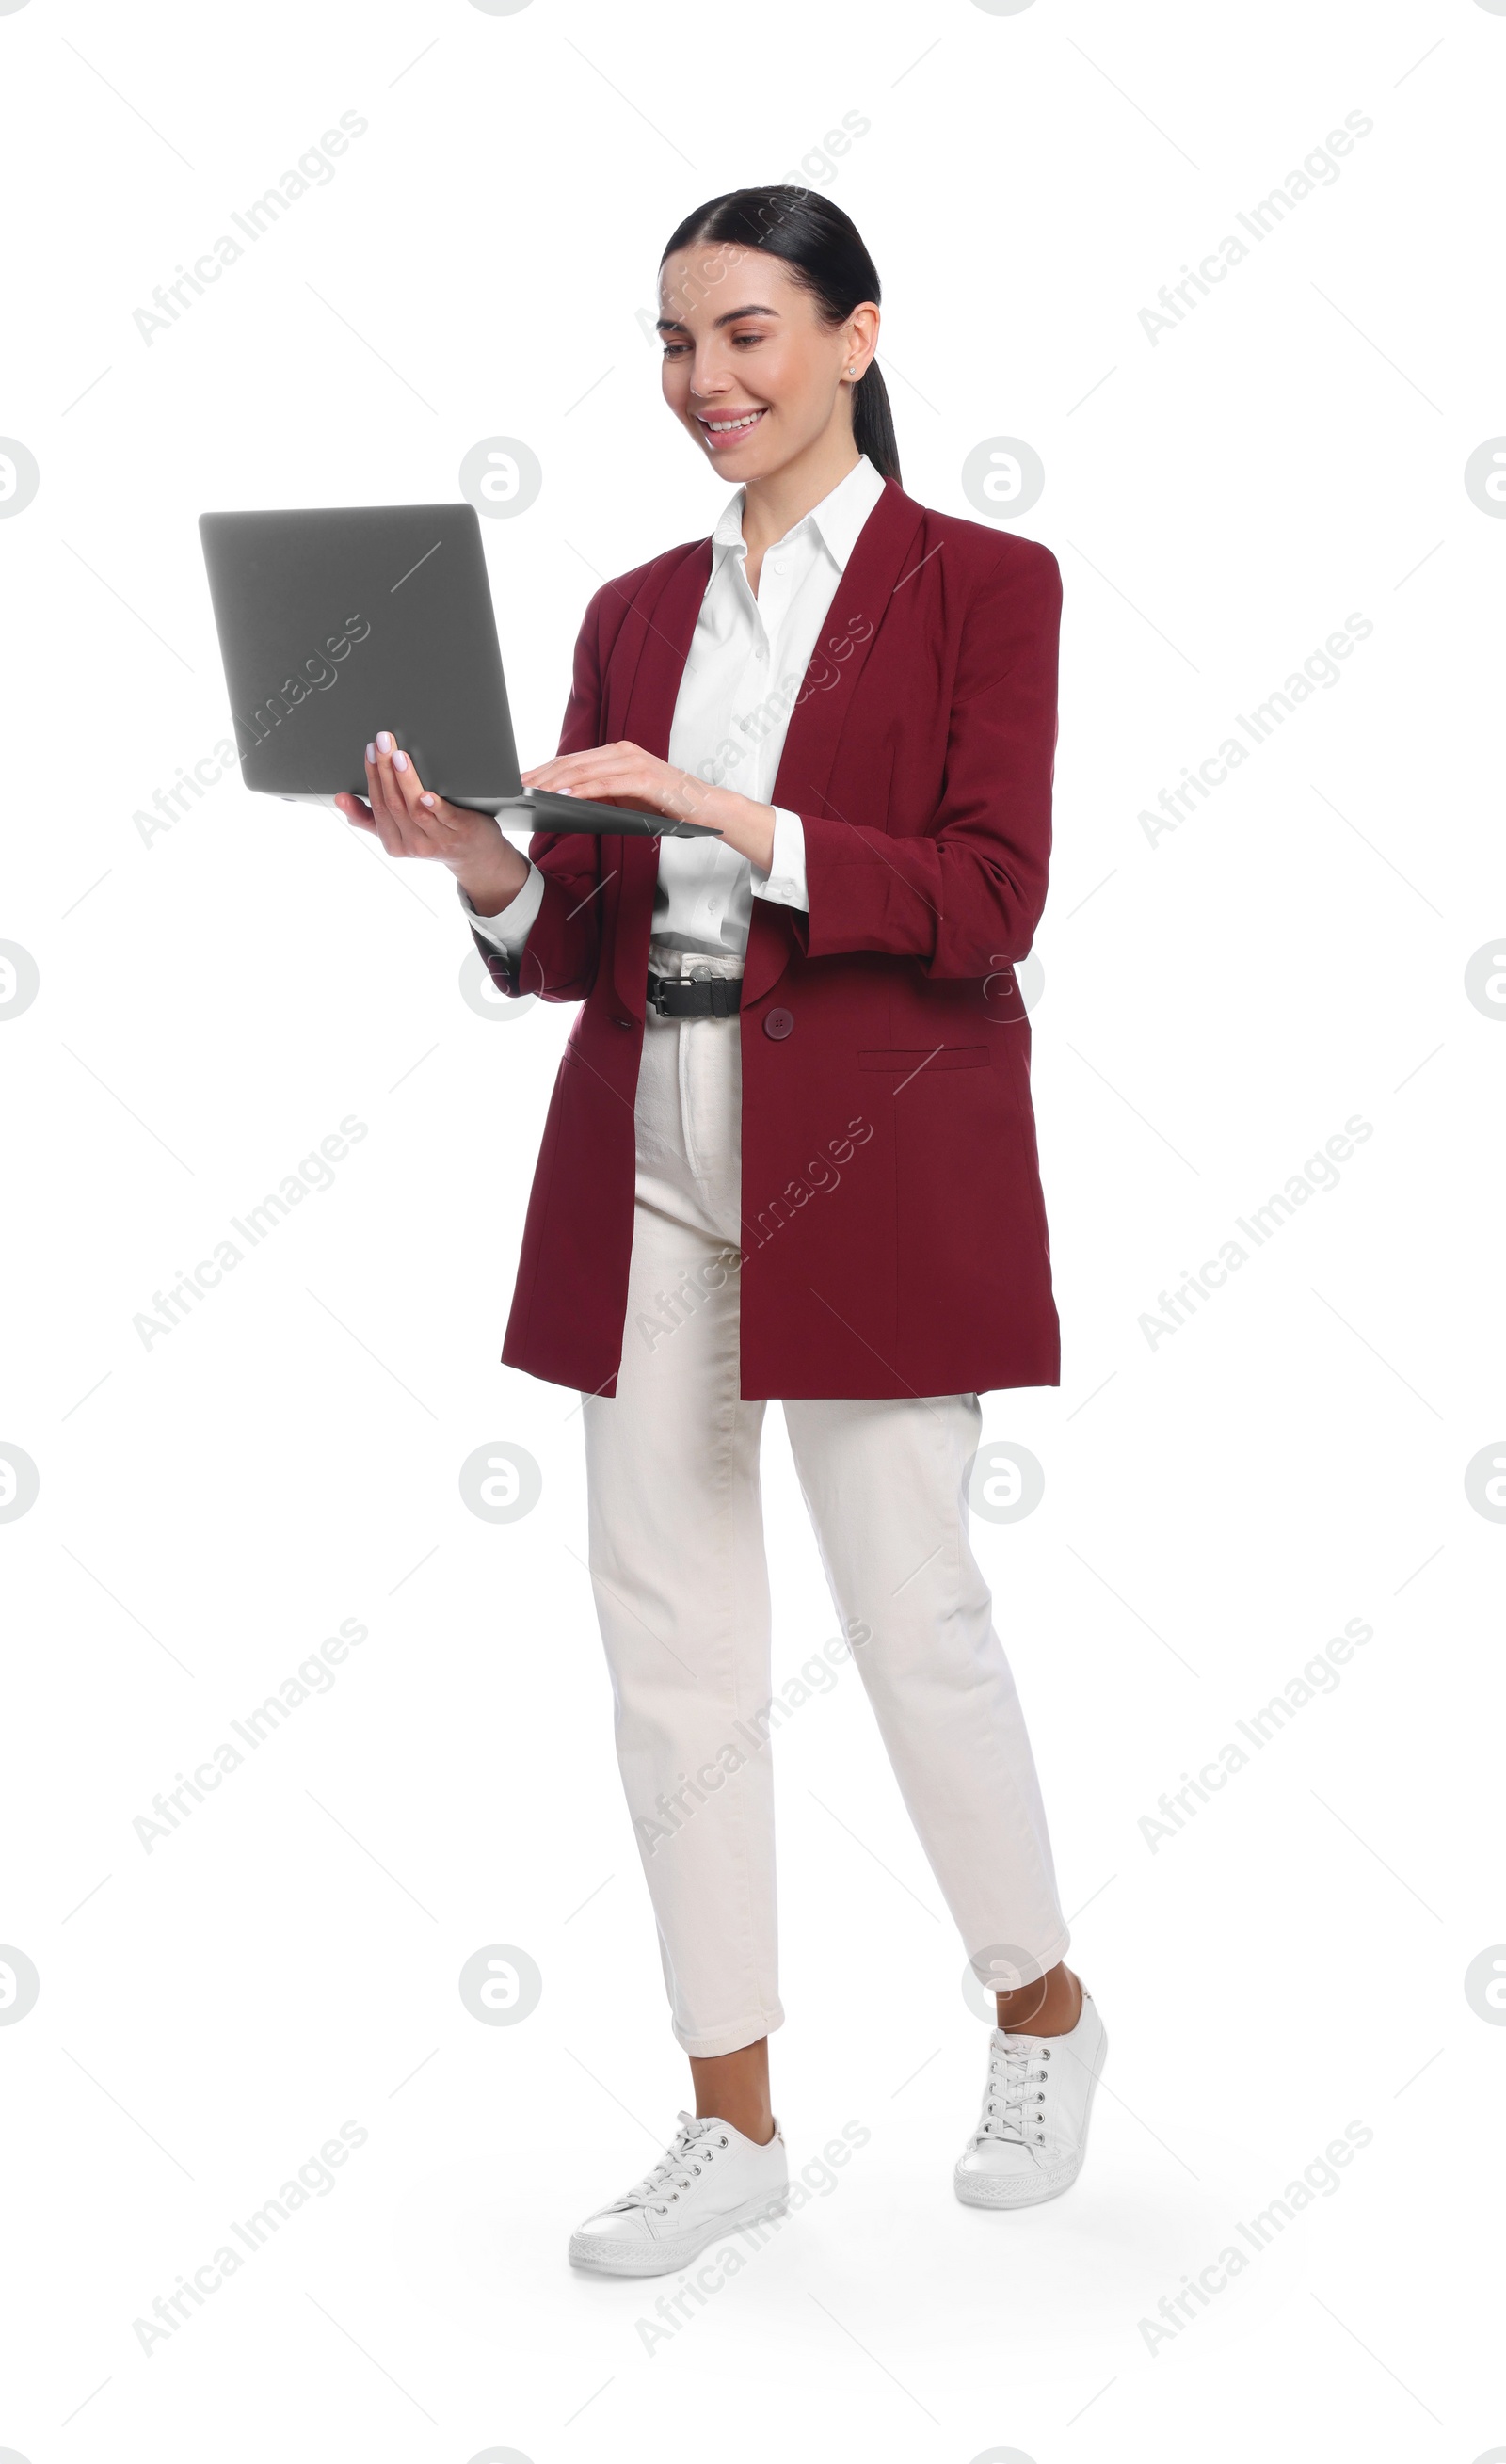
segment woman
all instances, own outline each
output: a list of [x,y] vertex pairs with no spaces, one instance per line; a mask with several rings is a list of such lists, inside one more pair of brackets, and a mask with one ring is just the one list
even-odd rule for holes
[[709,825],[720,838],[538,833],[524,858],[488,819],[431,795],[387,732],[366,748],[367,803],[339,801],[389,852],[446,864],[498,987],[582,1005],[561,1063],[532,1193],[502,1360],[583,1394],[593,1589],[613,1685],[618,1759],[656,1917],[674,2034],[690,2057],[696,2102],[656,2168],[575,2233],[573,2262],[618,2275],[672,2272],[730,2227],[783,2207],[786,2153],[769,2101],[767,2035],[779,2023],[768,1727],[770,1639],[757,1463],[765,1399],[778,1397],[833,1595],[911,1815],[982,1984],[999,1989],[981,2117],[954,2169],[961,2199],[1012,2208],[1059,2194],[1077,2175],[1106,2035],[1073,1971],[1030,1748],[964,1523],[983,1389],[1059,1383],[1059,1341],[1030,1093],[1028,1024],[1014,977],[1045,901],[1055,733],[1060,572],[1044,546],[929,511],[904,494],[877,350],[879,279],[853,225],[826,197],[794,189],[742,189],[697,209],[671,237],[660,270],[664,399],[719,474],[741,484],[711,537],[672,549],[596,593],[581,631],[560,752],[525,783]]

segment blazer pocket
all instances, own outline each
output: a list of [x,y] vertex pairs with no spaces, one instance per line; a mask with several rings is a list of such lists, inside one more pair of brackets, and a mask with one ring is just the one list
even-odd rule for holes
[[991,1058],[990,1048],[981,1045],[943,1045],[938,1048],[906,1050],[875,1050],[858,1053],[858,1063],[861,1069],[892,1073],[900,1078],[931,1071],[987,1066]]

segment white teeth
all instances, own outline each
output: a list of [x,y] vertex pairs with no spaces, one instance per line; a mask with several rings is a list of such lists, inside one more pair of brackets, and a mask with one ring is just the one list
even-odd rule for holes
[[763,415],[762,411],[757,411],[740,420],[717,422],[708,421],[703,423],[711,431],[716,433],[730,432],[740,429],[750,427],[757,419]]

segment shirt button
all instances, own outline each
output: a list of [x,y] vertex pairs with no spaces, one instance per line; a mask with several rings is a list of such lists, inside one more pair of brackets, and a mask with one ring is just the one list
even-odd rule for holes
[[780,1041],[788,1037],[793,1030],[794,1021],[792,1014],[787,1009],[777,1007],[767,1013],[763,1023],[764,1034],[772,1040]]

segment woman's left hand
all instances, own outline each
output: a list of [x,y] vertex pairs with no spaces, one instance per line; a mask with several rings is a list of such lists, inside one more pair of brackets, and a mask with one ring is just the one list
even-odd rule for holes
[[698,778],[625,740],[599,748],[563,756],[522,773],[523,786],[549,792],[566,791],[581,797],[698,824],[718,832],[728,847],[766,872],[772,862],[775,808]]
[[717,793],[707,783],[627,741],[557,758],[521,774],[523,787],[555,793],[565,791],[580,797],[658,814],[674,820],[702,820],[698,807]]

